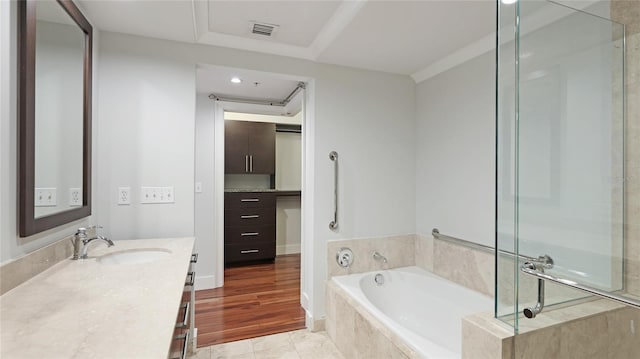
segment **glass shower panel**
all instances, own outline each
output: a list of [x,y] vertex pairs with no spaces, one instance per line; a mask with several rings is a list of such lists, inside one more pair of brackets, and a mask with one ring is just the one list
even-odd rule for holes
[[[621,100],[623,92],[623,48],[621,39],[615,39],[623,33],[623,26],[606,19],[549,2],[542,7],[536,4],[530,8],[531,1],[520,1],[519,69],[518,184],[518,229],[519,253],[535,256],[547,254],[553,258],[555,265],[550,271],[560,277],[610,291],[622,289],[623,227],[623,109]],[[561,301],[573,298],[574,293],[549,293],[548,300]]]
[[[623,26],[593,14],[607,14],[609,2],[602,2],[582,11],[551,2],[521,0],[512,5],[500,4],[498,48],[498,200],[497,247],[532,257],[548,255],[554,260],[554,268],[546,270],[550,274],[609,291],[621,290],[623,283],[623,240],[624,196],[623,187],[624,51]],[[519,271],[522,261],[500,257],[497,262],[496,315],[518,329],[518,312],[537,303],[537,280]],[[547,306],[585,297],[582,292],[547,282],[545,299]],[[514,23],[510,41],[502,24]],[[513,294],[513,300],[505,300],[505,294]],[[512,293],[507,289],[510,279],[513,286]]]
[[515,209],[516,209],[515,195],[516,163],[515,159],[517,100],[517,51],[515,39],[516,32],[517,4],[506,4],[497,0],[497,13],[498,23],[496,55],[497,66],[496,77],[496,96],[497,100],[496,117],[497,142],[496,211],[496,254],[495,303],[495,316],[517,328],[517,301],[516,292],[518,278],[517,267],[518,262],[514,256],[502,255],[498,253],[517,253]]

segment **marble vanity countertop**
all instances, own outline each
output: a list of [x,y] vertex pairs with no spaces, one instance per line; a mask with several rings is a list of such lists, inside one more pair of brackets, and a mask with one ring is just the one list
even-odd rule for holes
[[[0,358],[167,358],[170,347],[183,290],[194,244],[194,238],[169,238],[114,241],[115,246],[108,248],[102,243],[90,244],[88,260],[65,260],[6,293],[0,297]],[[107,254],[132,249],[154,249],[171,251],[169,255],[151,262],[135,264],[113,264],[99,263],[97,259]]]

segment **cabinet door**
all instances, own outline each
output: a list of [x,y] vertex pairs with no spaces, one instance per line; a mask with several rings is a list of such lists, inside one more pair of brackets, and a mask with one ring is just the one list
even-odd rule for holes
[[248,133],[250,129],[246,122],[234,121],[225,121],[225,173],[230,174],[241,174],[248,173]]
[[251,173],[258,174],[275,174],[275,123],[251,123],[251,129],[248,136],[249,153],[252,157]]

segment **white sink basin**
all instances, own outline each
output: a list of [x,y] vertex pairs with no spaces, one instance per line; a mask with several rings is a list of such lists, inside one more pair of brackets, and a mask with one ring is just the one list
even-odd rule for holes
[[97,258],[98,263],[115,265],[122,264],[136,264],[152,262],[166,258],[170,255],[171,251],[164,249],[130,249],[106,254]]

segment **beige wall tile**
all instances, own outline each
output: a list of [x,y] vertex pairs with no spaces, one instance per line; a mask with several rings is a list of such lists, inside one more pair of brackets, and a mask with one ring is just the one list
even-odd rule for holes
[[[347,275],[347,274],[368,272],[377,270],[411,266],[415,265],[415,235],[399,236],[363,239],[336,240],[327,242],[327,255],[328,261],[327,265],[329,278],[335,275]],[[350,248],[354,254],[353,265],[349,268],[342,268],[336,262],[336,254],[341,247]],[[387,264],[373,259],[373,254],[375,250],[387,258]]]
[[420,267],[426,270],[433,272],[433,252],[434,240],[432,236],[416,235],[415,246],[415,264]]
[[335,301],[336,307],[335,334],[334,342],[339,351],[347,358],[352,358],[356,355],[354,343],[355,341],[355,309],[340,296],[338,294]]
[[560,328],[555,327],[536,330],[525,334],[520,334],[514,337],[514,344],[515,358],[562,358],[560,355]]
[[623,308],[610,312],[606,314],[607,324],[607,334],[608,338],[607,343],[608,344],[607,357],[612,359],[621,358],[632,358],[640,353],[640,310],[631,308]]
[[609,338],[607,334],[607,319],[606,315],[599,315],[585,319],[569,322],[560,326],[560,358],[576,357],[577,358],[603,358],[607,357]]
[[434,241],[434,263],[433,268],[434,273],[459,284],[482,293],[493,296],[494,292],[494,256],[490,254],[461,246],[441,241]]
[[627,30],[627,35],[640,33],[640,2],[636,0],[611,0],[611,19],[617,22],[622,23],[627,25],[626,32]]

